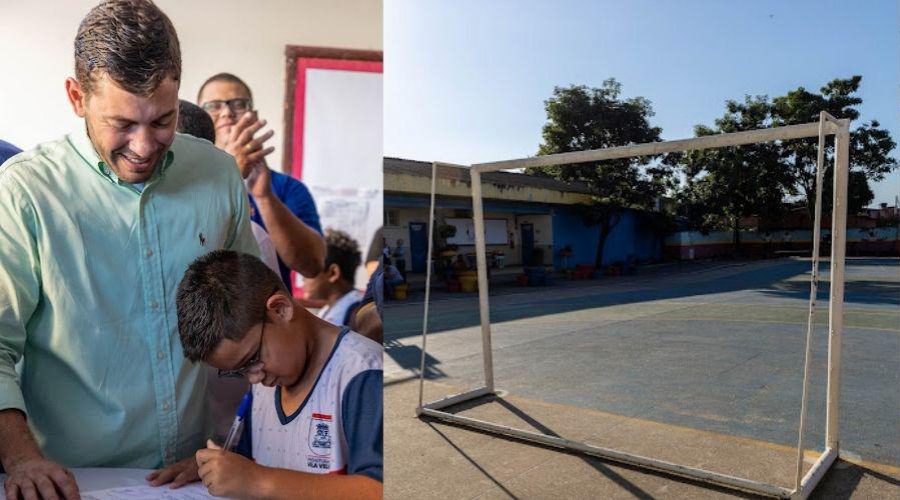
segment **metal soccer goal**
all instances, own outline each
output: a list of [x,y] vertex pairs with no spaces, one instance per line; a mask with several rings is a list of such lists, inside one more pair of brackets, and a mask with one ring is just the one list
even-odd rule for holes
[[[436,162],[432,165],[428,258],[422,337],[418,414],[491,433],[599,457],[609,460],[730,488],[781,498],[807,498],[839,455],[839,411],[844,289],[844,277],[849,160],[850,120],[835,118],[822,110],[819,122],[691,138],[477,164],[470,166]],[[816,215],[813,232],[812,271],[797,455],[795,485],[792,489],[637,455],[455,414],[444,411],[448,407],[495,393],[491,339],[481,174],[506,169],[571,164],[693,150],[700,150],[818,136]],[[484,386],[428,403],[423,403],[428,318],[432,264],[436,177],[438,167],[464,168],[470,172],[473,210],[484,377]],[[828,353],[825,449],[806,474],[802,475],[803,453],[803,434],[805,425],[811,351],[810,340],[812,334],[818,274],[822,187],[825,139],[827,135],[835,135],[835,146],[831,243],[831,279],[828,322]]]

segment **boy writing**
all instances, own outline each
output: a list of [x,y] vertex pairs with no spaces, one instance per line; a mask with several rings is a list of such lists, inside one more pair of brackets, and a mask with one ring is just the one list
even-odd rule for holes
[[256,257],[231,251],[214,251],[196,260],[188,269],[180,283],[176,299],[179,330],[185,357],[193,361],[202,360],[220,370],[220,376],[246,376],[252,384],[253,401],[237,453],[222,450],[209,441],[209,448],[196,453],[200,477],[212,495],[245,498],[382,498],[382,347],[356,333],[318,319],[294,301],[280,278]]

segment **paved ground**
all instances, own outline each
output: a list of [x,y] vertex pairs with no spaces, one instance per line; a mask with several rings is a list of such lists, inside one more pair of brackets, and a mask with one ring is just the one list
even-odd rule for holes
[[[542,289],[499,288],[491,300],[496,385],[515,397],[577,412],[584,411],[689,429],[783,447],[795,446],[808,298],[809,263],[799,259],[674,269],[633,277],[612,278],[595,282],[560,282],[559,286]],[[900,266],[896,259],[855,259],[847,262],[843,389],[841,410],[842,454],[852,460],[887,465],[886,484],[897,487],[895,466],[900,465],[900,426],[897,419],[900,400]],[[431,381],[425,395],[426,402],[447,395],[447,385],[460,389],[480,385],[483,376],[476,298],[439,295],[432,304],[426,375]],[[389,410],[411,414],[417,399],[418,384],[402,382],[419,367],[422,303],[390,304],[386,310],[386,399]],[[807,448],[820,450],[823,439],[826,343],[824,326],[818,327],[814,343]],[[412,418],[403,429],[386,427],[386,456],[406,450],[410,438],[425,429],[437,429],[444,424],[427,424]],[[819,320],[824,325],[828,294],[826,263],[819,299]],[[566,426],[551,419],[543,424],[566,436]],[[656,444],[659,451],[670,448],[663,439]],[[411,408],[393,408],[402,401]]]
[[[591,498],[687,499],[758,498],[754,496],[608,462],[603,460],[497,437],[433,420],[419,420],[411,409],[416,405],[418,381],[411,380],[390,385],[386,390],[385,431],[385,499],[508,498],[538,499]],[[483,398],[476,403],[459,405],[450,411],[472,417],[567,438],[785,487],[792,488],[796,459],[795,450],[788,447],[574,407],[508,396],[500,398]],[[900,489],[900,468],[840,459],[830,470],[811,497],[815,499],[895,499]],[[427,387],[440,392],[458,392],[459,388],[429,380]],[[805,454],[804,471],[808,469],[818,455],[810,451]]]

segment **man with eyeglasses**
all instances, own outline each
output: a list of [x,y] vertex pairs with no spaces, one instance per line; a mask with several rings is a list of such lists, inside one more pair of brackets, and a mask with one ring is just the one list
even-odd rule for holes
[[281,277],[288,289],[291,288],[290,271],[294,270],[309,278],[317,275],[323,270],[326,248],[314,200],[304,184],[290,176],[269,169],[264,159],[275,149],[264,145],[274,133],[270,130],[259,136],[254,137],[266,124],[266,120],[260,120],[253,108],[252,93],[244,81],[231,73],[219,73],[209,78],[198,91],[198,103],[213,119],[216,132],[216,146],[234,156],[243,177],[250,197],[251,219],[266,229],[276,249]]

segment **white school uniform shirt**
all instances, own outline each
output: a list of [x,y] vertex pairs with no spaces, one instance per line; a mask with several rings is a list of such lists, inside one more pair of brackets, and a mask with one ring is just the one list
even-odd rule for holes
[[347,313],[350,307],[356,304],[362,300],[364,294],[358,290],[354,289],[340,297],[332,306],[325,305],[318,313],[318,317],[335,325],[340,326],[345,326],[345,321]]
[[311,473],[362,474],[382,482],[383,477],[382,372],[382,345],[344,327],[331,353],[307,398],[292,415],[284,415],[281,403],[280,387],[266,387],[260,384],[253,385],[253,401],[248,419],[237,451],[266,467],[283,468]]

